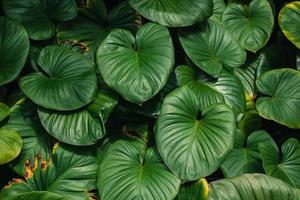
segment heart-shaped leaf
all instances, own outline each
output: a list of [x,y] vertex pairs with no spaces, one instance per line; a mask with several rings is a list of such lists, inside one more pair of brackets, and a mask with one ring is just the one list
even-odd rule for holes
[[155,148],[148,148],[144,141],[136,140],[132,141],[124,140],[120,140],[112,144],[107,154],[101,163],[98,175],[98,188],[101,199],[110,200],[132,200],[136,199],[159,200],[170,200],[174,199],[179,189],[180,184],[180,180],[167,169]]
[[204,22],[196,27],[184,29],[180,30],[179,36],[180,42],[184,49],[184,50],[189,57],[196,65],[207,73],[215,77],[219,77],[222,72],[223,68],[228,68],[230,69],[241,66],[246,60],[246,53],[240,46],[232,37],[230,33],[226,30],[224,26],[217,22],[212,20],[208,20],[207,22]]
[[263,143],[264,144],[260,144],[259,148],[261,152],[262,156],[263,164],[265,170],[268,175],[278,178],[296,187],[300,188],[300,147],[299,143],[296,139],[292,138],[282,144],[280,152],[277,146],[272,145]]
[[22,1],[16,0],[3,0],[3,8],[7,16],[14,19],[21,21],[24,25],[27,30],[29,35],[31,39],[36,40],[44,40],[49,39],[55,36],[55,25],[54,21],[66,21],[71,19],[77,16],[77,9],[76,4],[74,0],[63,0],[65,1],[57,0],[46,1],[44,0],[26,0]]
[[10,110],[9,109],[5,104],[1,103],[0,104],[0,122],[4,119],[10,114]]
[[0,86],[10,82],[14,80],[18,76],[22,69],[26,61],[29,51],[29,40],[28,35],[25,29],[21,24],[14,20],[10,19],[6,17],[0,17],[0,36],[1,40],[0,45]]
[[11,163],[11,167],[19,174],[24,176],[25,169],[25,165],[28,159],[32,164],[34,161],[34,157],[38,155],[45,159],[45,160],[49,159],[53,142],[52,139],[43,128],[39,120],[37,113],[37,109],[35,105],[28,100],[22,99],[16,103],[11,109],[9,119],[3,128],[13,130],[18,132],[23,139],[23,143],[22,150],[20,154],[17,159],[16,159]]
[[268,0],[251,0],[249,5],[238,3],[229,3],[226,8],[224,12],[222,17],[222,21],[226,27],[239,42],[243,48],[250,51],[255,52],[261,48],[266,44],[270,37],[273,29],[274,23],[274,18],[272,8]]
[[[109,33],[112,28],[122,28],[130,30],[136,30],[141,20],[139,16],[126,2],[122,2],[112,9],[108,14],[103,20],[99,20],[93,19],[100,17],[94,12],[88,14],[89,18],[83,16],[79,16],[73,20],[62,23],[58,25],[58,31],[57,36],[59,44],[64,44],[77,45],[80,47],[83,54],[87,54],[91,58],[95,58],[98,48],[103,41]],[[93,4],[93,2],[98,3],[102,2],[97,0],[98,1],[93,0],[87,2]]]
[[28,192],[21,194],[10,197],[5,197],[3,200],[37,200],[67,200],[69,199],[65,197],[57,194],[56,193],[41,191],[39,192]]
[[211,183],[211,189],[209,195],[209,200],[269,200],[300,200],[300,190],[295,189],[290,185],[278,179],[268,176],[260,174],[245,174],[238,177],[227,179],[223,179]]
[[180,190],[175,200],[207,200],[208,198],[209,186],[206,180],[206,179],[203,178],[199,180],[198,181],[186,183],[182,185],[181,186]]
[[18,133],[16,131],[8,129],[0,128],[0,165],[7,163],[11,161],[17,157],[20,153],[22,148],[22,139]]
[[220,103],[216,105],[220,101],[211,88],[206,90],[198,89],[192,89],[187,85],[174,90],[165,98],[159,118],[156,125],[156,142],[158,150],[164,161],[170,170],[184,181],[196,180],[209,175],[219,168],[220,165],[233,146],[235,126],[235,118],[231,109],[225,104]]
[[265,131],[259,130],[261,131],[256,131],[249,135],[246,142],[244,140],[241,147],[235,147],[228,155],[223,163],[222,162],[221,168],[225,177],[232,177],[241,175],[244,173],[253,173],[255,172],[260,173],[264,173],[263,167],[261,161],[261,157],[259,149],[259,144],[263,143],[272,145],[276,147],[276,143],[273,140],[271,136]]
[[298,48],[300,49],[300,33],[299,35],[300,29],[300,2],[298,1],[294,1],[285,5],[280,11],[278,18],[280,27],[285,36]]
[[40,54],[38,60],[39,65],[43,71],[30,74],[23,77],[20,82],[20,86],[23,92],[35,103],[47,109],[60,110],[72,110],[77,109],[91,102],[97,90],[97,78],[92,63],[81,55],[63,47],[50,46],[43,49]]
[[178,27],[189,26],[203,21],[212,15],[213,9],[213,0],[166,0],[162,1],[158,0],[128,0],[129,4],[136,10],[144,17],[150,20],[166,26],[173,27]]
[[213,16],[212,14],[211,18],[216,20],[221,21],[221,18],[224,11],[226,7],[226,5],[224,1],[225,0],[213,0],[214,7],[213,10]]
[[82,109],[70,112],[59,112],[45,109],[40,107],[38,110],[39,117],[44,127],[49,133],[60,141],[69,144],[81,146],[90,145],[94,144],[105,135],[105,130],[104,121],[108,116],[111,111],[107,110],[114,106],[115,102],[110,97],[100,92],[94,100],[90,105]]
[[35,162],[31,165],[29,164],[26,169],[25,181],[21,179],[18,179],[11,183],[0,192],[0,199],[5,199],[5,197],[11,197],[18,196],[22,194],[26,195],[27,192],[42,191],[49,191],[73,200],[90,200],[92,193],[88,193],[96,187],[96,174],[98,166],[97,165],[96,157],[92,155],[91,150],[83,147],[80,149],[76,149],[72,147],[64,145],[56,145],[53,150],[53,154],[49,160],[41,160],[41,157],[36,157]]
[[268,96],[262,96],[258,98],[256,102],[256,106],[258,111],[261,116],[267,119],[273,120],[279,123],[287,126],[293,128],[300,128],[300,120],[299,116],[300,110],[300,72],[295,70],[286,68],[287,69],[278,69],[270,71],[264,73],[257,79],[256,84],[259,91]]
[[99,72],[100,71],[104,80],[108,85],[119,93],[127,100],[134,103],[140,104],[156,95],[166,83],[173,67],[174,63],[174,50],[171,37],[167,29],[163,26],[151,23],[147,23],[139,29],[135,37],[128,30],[118,29],[113,30],[107,37],[99,48],[97,55]]
[[224,70],[220,76],[219,78],[211,80],[205,80],[205,78],[201,78],[200,75],[199,71],[196,69],[185,65],[181,65],[176,68],[175,71],[179,85],[183,85],[187,84],[192,81],[197,81],[197,80],[210,86],[224,96],[226,104],[230,106],[234,111],[235,114],[237,115],[243,112],[244,112],[246,103],[245,99],[244,90],[241,81],[237,78],[228,72]]

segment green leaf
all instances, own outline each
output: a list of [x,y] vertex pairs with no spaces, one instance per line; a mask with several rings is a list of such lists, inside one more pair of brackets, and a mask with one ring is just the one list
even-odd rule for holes
[[[103,100],[101,94],[97,96],[101,98],[96,100],[96,105],[91,104],[89,105],[90,109],[86,108],[70,112],[59,112],[45,109],[40,107],[38,110],[39,118],[44,127],[52,136],[65,143],[73,145],[83,146],[90,145],[94,144],[105,135],[105,128],[103,118],[101,115],[101,110],[106,109],[104,104],[104,108],[100,107],[102,106],[99,101]],[[95,112],[95,114],[92,113]]]
[[254,131],[261,129],[262,123],[262,119],[256,110],[248,110],[250,111],[246,111],[241,119],[241,120],[238,121],[238,126],[240,130],[241,130],[243,134],[247,135],[247,136]]
[[155,148],[148,148],[143,141],[138,141],[118,140],[117,142],[113,143],[103,161],[101,162],[98,174],[98,188],[101,199],[110,200],[132,200],[136,199],[159,200],[171,200],[175,198],[180,186],[180,180],[167,169]]
[[216,20],[221,21],[222,16],[224,11],[226,7],[226,5],[224,1],[225,0],[213,0],[214,7],[213,10],[213,16],[212,14],[211,19],[215,19]]
[[259,149],[259,145],[260,143],[276,146],[276,144],[271,137],[266,131],[260,130],[261,131],[256,131],[249,135],[248,139],[244,143],[242,147],[235,147],[228,155],[223,163],[222,162],[221,168],[225,177],[232,177],[241,175],[245,173],[253,173],[255,172],[260,173],[264,172],[261,160],[261,157]]
[[252,52],[255,52],[261,48],[266,44],[270,37],[272,33],[274,24],[274,18],[272,8],[268,0],[251,0],[250,5],[245,5],[238,3],[229,3],[226,8],[224,12],[222,17],[222,21],[226,27],[239,42],[242,47]]
[[49,109],[65,111],[66,110],[74,110],[86,105],[92,101],[97,89],[97,78],[92,63],[79,54],[74,52],[73,51],[62,47],[48,46],[41,51],[38,60],[39,65],[43,71],[30,74],[23,77],[19,83],[22,90],[33,102],[45,108]]
[[39,191],[41,192],[28,192],[21,194],[10,197],[5,198],[4,200],[37,200],[67,200],[69,199],[65,197],[51,192]]
[[15,104],[11,109],[9,119],[5,126],[3,128],[17,131],[23,139],[23,143],[22,150],[20,154],[17,159],[16,159],[11,163],[11,167],[19,174],[23,176],[25,171],[25,165],[28,159],[32,164],[34,161],[34,157],[38,155],[47,160],[51,153],[52,139],[43,128],[39,120],[37,113],[36,107],[33,103],[28,100],[22,99]]
[[203,177],[202,179],[198,180],[198,181],[186,183],[182,185],[181,186],[180,190],[175,200],[207,200],[208,198],[209,186],[207,182]]
[[104,2],[102,1],[104,0],[90,0],[88,1],[84,1],[82,2],[86,2],[86,6],[85,4],[83,8],[80,8],[80,13],[88,17],[94,21],[100,23],[100,24],[104,24],[107,16],[107,10]]
[[144,17],[152,21],[160,24],[165,26],[174,27],[178,27],[189,26],[201,22],[205,20],[212,15],[213,9],[213,4],[212,0],[167,0],[163,1],[157,0],[128,0],[129,4],[136,10]]
[[226,31],[225,27],[219,23],[212,20],[207,20],[209,21],[203,23],[192,29],[183,29],[179,32],[179,36],[180,42],[184,50],[191,60],[200,68],[210,75],[215,77],[219,77],[222,72],[223,68],[232,69],[241,66],[245,62],[246,58],[246,53],[232,37],[228,31]]
[[14,182],[11,183],[0,192],[0,199],[5,199],[5,197],[14,197],[28,192],[41,191],[48,191],[66,197],[67,199],[78,200],[89,200],[91,199],[89,191],[94,190],[96,185],[96,174],[98,166],[97,165],[96,157],[92,155],[91,150],[83,147],[79,149],[64,145],[56,145],[53,150],[53,154],[49,160],[43,160],[39,157],[35,157],[35,162],[31,167],[30,165],[26,168],[27,172],[25,177],[25,181],[18,179]]
[[222,94],[224,96],[226,104],[230,106],[233,109],[236,116],[239,114],[244,112],[246,106],[246,102],[245,98],[244,91],[241,81],[239,79],[228,72],[224,70],[220,76],[216,79],[210,80],[206,80],[206,76],[205,78],[201,78],[201,74],[197,73],[198,71],[195,69],[191,67],[185,65],[181,65],[176,68],[175,71],[179,85],[183,85],[187,84],[192,81],[199,81],[210,86],[218,92]]
[[174,90],[165,98],[159,118],[156,125],[156,142],[158,150],[164,161],[170,170],[184,181],[192,181],[207,176],[216,171],[233,146],[235,126],[235,118],[231,109],[226,105],[220,102],[219,97],[210,89],[203,90],[206,86],[192,88],[187,85]]
[[269,175],[280,179],[300,189],[300,147],[299,143],[296,139],[292,138],[284,142],[281,147],[281,152],[277,146],[272,145],[268,144],[261,144],[259,147],[262,155],[263,165],[267,175]]
[[44,40],[49,39],[55,36],[55,25],[54,21],[66,21],[72,19],[77,16],[77,9],[76,4],[74,0],[63,0],[65,1],[57,0],[53,0],[49,1],[45,0],[26,0],[22,1],[16,0],[3,0],[3,8],[7,16],[13,19],[19,20],[24,25],[28,32],[30,38],[34,40]]
[[296,189],[282,181],[278,179],[261,174],[245,174],[238,177],[228,179],[224,179],[217,181],[211,183],[211,188],[209,196],[209,200],[270,200],[300,200],[300,191]]
[[173,67],[174,63],[174,50],[171,37],[167,29],[163,26],[151,23],[148,23],[139,29],[135,37],[128,30],[118,29],[113,30],[107,37],[99,48],[97,55],[98,63],[98,67],[106,84],[115,90],[127,100],[134,103],[140,104],[156,95],[166,83]]
[[258,98],[256,102],[256,106],[258,111],[261,116],[267,119],[273,120],[288,127],[293,128],[300,128],[300,120],[299,116],[300,110],[300,72],[292,69],[284,68],[286,69],[278,69],[266,72],[260,76],[256,82],[256,84],[260,92],[267,96],[262,96]]
[[22,148],[22,139],[18,133],[16,131],[8,129],[0,128],[0,165],[7,163],[11,161],[17,157],[20,153]]
[[299,36],[300,28],[300,3],[299,1],[295,1],[287,4],[280,10],[278,18],[280,28],[284,34],[296,47],[300,49],[300,34]]
[[[98,20],[93,20],[86,17],[80,16],[70,21],[65,22],[58,25],[58,29],[57,38],[59,44],[70,44],[75,46],[78,45],[81,49],[83,54],[88,54],[86,55],[93,59],[96,57],[96,53],[100,45],[109,33],[112,28],[122,28],[135,31],[141,22],[141,20],[139,16],[126,2],[122,2],[116,6],[109,12],[107,17],[105,18],[103,22]],[[89,13],[90,18],[98,18],[97,13]],[[87,2],[92,4],[96,3],[95,0]],[[98,3],[102,1],[97,1]]]
[[28,35],[25,29],[21,24],[14,20],[10,19],[6,17],[0,17],[0,58],[1,56],[0,65],[0,86],[10,82],[14,80],[18,76],[22,69],[26,61],[29,51],[29,45],[30,47]]
[[2,103],[0,103],[0,122],[5,119],[5,118],[9,116],[10,112],[9,108],[4,104]]

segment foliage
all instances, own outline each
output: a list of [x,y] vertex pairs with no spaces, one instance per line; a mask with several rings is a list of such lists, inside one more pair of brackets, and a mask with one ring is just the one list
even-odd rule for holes
[[276,0],[48,0],[0,0],[0,172],[0,200],[87,200],[91,199],[118,200],[300,200],[300,146],[299,142],[300,114],[300,1]]

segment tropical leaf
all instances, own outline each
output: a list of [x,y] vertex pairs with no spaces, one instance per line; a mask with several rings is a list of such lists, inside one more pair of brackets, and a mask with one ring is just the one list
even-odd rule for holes
[[38,110],[39,117],[44,127],[52,136],[65,143],[74,145],[83,146],[95,144],[98,141],[105,135],[106,131],[105,132],[104,120],[106,120],[116,104],[115,99],[105,94],[106,93],[99,92],[97,96],[92,103],[88,106],[79,110],[74,111],[70,112],[61,112],[50,110],[45,109],[40,107]]
[[101,24],[104,24],[107,16],[107,9],[105,4],[103,0],[91,0],[87,1],[82,1],[86,3],[86,4],[81,7],[79,12],[88,17],[92,20]]
[[221,21],[222,16],[224,11],[226,7],[226,5],[224,1],[225,0],[213,0],[214,7],[213,10],[213,16],[212,14],[211,18],[216,20]]
[[5,200],[29,200],[27,199],[34,200],[69,200],[65,197],[51,192],[39,191],[41,192],[28,192],[21,194],[10,197],[5,198]]
[[90,200],[92,194],[88,192],[95,189],[97,166],[96,157],[92,155],[91,150],[82,147],[80,150],[69,146],[59,144],[54,147],[53,154],[49,160],[41,160],[41,157],[36,157],[35,162],[31,165],[29,164],[26,169],[26,173],[25,180],[18,179],[12,182],[1,191],[0,195],[0,199],[13,198],[22,194],[26,195],[27,192],[42,191],[48,191],[63,196],[68,199],[77,200]]
[[164,1],[156,0],[128,0],[129,4],[136,10],[144,17],[150,20],[163,25],[171,27],[178,27],[189,26],[203,21],[212,15],[213,9],[213,0],[168,0]]
[[296,187],[300,188],[300,147],[299,143],[296,139],[292,138],[284,142],[281,147],[281,152],[277,146],[272,145],[263,143],[264,144],[260,144],[259,148],[261,152],[263,163],[264,168],[266,172],[266,174],[280,179]]
[[96,74],[93,68],[93,64],[82,56],[81,55],[63,47],[49,46],[41,51],[38,59],[38,63],[42,70],[42,72],[38,72],[26,75],[20,80],[20,86],[23,92],[35,103],[47,109],[60,110],[74,110],[86,105],[92,101],[97,89],[97,79]]
[[63,0],[65,1],[57,0],[53,0],[49,1],[43,0],[26,0],[22,1],[16,0],[3,0],[3,8],[7,16],[13,19],[19,20],[24,25],[28,32],[30,38],[34,40],[44,40],[49,39],[55,36],[55,25],[54,21],[66,21],[72,19],[77,16],[77,9],[76,4],[74,0]]
[[174,63],[174,50],[171,37],[166,27],[151,23],[150,22],[139,29],[135,37],[128,30],[118,29],[113,30],[107,37],[99,48],[97,55],[99,72],[100,71],[105,82],[112,88],[122,95],[122,97],[131,102],[140,104],[156,95],[166,83],[173,67]]
[[16,131],[8,129],[0,128],[0,165],[7,163],[11,161],[17,157],[20,153],[22,148],[22,139],[18,133]]
[[300,29],[300,2],[298,1],[294,1],[287,4],[281,9],[278,17],[279,25],[281,29],[284,34],[296,47],[300,49],[300,37],[299,33]]
[[106,17],[100,20],[98,16],[100,12],[95,10],[91,11],[91,10],[95,5],[93,4],[101,4],[102,1],[91,0],[93,1],[88,1],[89,11],[85,9],[84,13],[90,17],[79,16],[73,20],[58,24],[58,29],[57,38],[59,44],[65,44],[78,45],[81,49],[82,53],[93,59],[96,57],[96,53],[98,48],[109,33],[112,28],[122,28],[130,30],[135,31],[141,22],[139,15],[125,2],[119,4],[111,10]]
[[9,109],[5,104],[1,103],[0,104],[0,122],[4,119],[10,114],[10,110]]
[[256,110],[250,110],[246,111],[241,119],[239,120],[237,125],[238,127],[242,132],[244,134],[247,136],[251,134],[254,131],[261,129],[262,123],[262,119],[259,114]]
[[50,157],[52,145],[52,139],[43,128],[39,121],[37,113],[37,108],[33,103],[28,100],[22,99],[15,104],[11,109],[9,119],[3,128],[13,130],[19,133],[23,140],[22,150],[20,154],[17,159],[16,159],[11,163],[11,167],[19,174],[23,176],[25,171],[25,166],[27,162],[34,163],[34,157],[38,155],[47,160]]
[[250,51],[255,52],[261,48],[266,44],[270,37],[273,30],[274,20],[272,8],[268,0],[251,0],[249,5],[238,3],[229,3],[226,8],[224,12],[222,17],[222,21],[226,27],[239,42],[242,47]]
[[198,181],[186,183],[182,185],[181,186],[180,190],[175,200],[207,200],[208,198],[209,186],[206,180],[206,179],[203,178],[199,180]]
[[202,76],[198,74],[200,73],[195,69],[191,67],[185,65],[181,65],[176,68],[175,71],[179,85],[183,85],[187,84],[192,81],[197,81],[197,80],[210,86],[224,96],[226,104],[230,106],[234,111],[235,114],[237,115],[244,112],[246,106],[246,102],[245,98],[244,91],[241,81],[237,78],[228,72],[224,70],[220,76],[216,79],[209,80],[200,77]]
[[284,68],[286,69],[278,69],[267,72],[263,74],[257,79],[256,84],[260,92],[262,92],[264,95],[258,98],[256,102],[256,106],[258,111],[261,116],[267,119],[273,120],[279,123],[287,126],[293,128],[300,128],[300,120],[299,116],[300,110],[300,72],[292,69]]
[[224,179],[217,181],[211,183],[211,187],[209,195],[209,200],[255,200],[267,200],[265,199],[274,200],[300,200],[300,191],[295,189],[290,185],[278,179],[268,176],[260,174],[245,174],[238,177],[228,179]]
[[223,163],[222,162],[221,168],[225,177],[233,177],[241,175],[245,173],[253,173],[255,172],[260,173],[264,173],[263,167],[262,165],[260,152],[259,148],[259,144],[263,143],[264,144],[268,144],[272,146],[276,146],[276,144],[271,137],[266,131],[260,130],[261,131],[256,131],[249,135],[246,141],[241,141],[243,142],[240,147],[235,147],[228,155]]
[[226,105],[222,103],[217,103],[220,101],[214,93],[209,93],[211,89],[207,91],[192,89],[187,85],[174,90],[165,98],[161,112],[156,125],[156,142],[158,150],[164,161],[170,170],[184,181],[192,181],[209,175],[215,171],[223,161],[226,156],[233,147],[233,143],[235,127],[235,118],[231,109]]
[[179,36],[180,42],[184,49],[184,50],[189,57],[196,65],[207,73],[215,77],[219,77],[222,72],[223,68],[233,69],[240,66],[245,63],[246,57],[246,53],[232,37],[230,33],[226,31],[225,27],[218,22],[211,20],[206,21],[196,27],[191,28],[183,29],[179,32]]
[[0,86],[10,82],[14,80],[18,76],[22,69],[26,61],[29,51],[29,40],[28,35],[25,29],[21,24],[14,20],[10,19],[6,17],[0,17],[0,39],[1,37],[0,46],[0,58],[1,56],[0,64]]
[[119,140],[113,143],[100,165],[98,176],[98,188],[101,199],[112,200],[132,200],[136,199],[159,200],[170,200],[174,199],[179,189],[180,184],[180,180],[167,169],[155,148],[149,147],[141,140]]

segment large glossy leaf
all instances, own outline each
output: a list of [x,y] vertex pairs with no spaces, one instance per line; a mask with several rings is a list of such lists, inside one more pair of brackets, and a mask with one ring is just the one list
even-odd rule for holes
[[20,175],[24,175],[26,163],[28,159],[30,163],[34,163],[34,157],[38,155],[42,157],[43,159],[47,160],[51,153],[52,143],[52,139],[43,128],[39,121],[38,115],[37,114],[36,107],[33,103],[28,100],[23,99],[17,102],[11,109],[9,119],[5,126],[3,128],[14,130],[18,132],[22,138],[23,142],[22,150],[18,158],[14,160],[11,164],[12,168]]
[[[140,18],[136,13],[127,3],[124,2],[119,4],[111,10],[105,18],[99,21],[97,14],[100,12],[88,12],[89,19],[88,17],[80,16],[70,21],[59,24],[57,36],[59,45],[64,43],[74,45],[79,45],[82,49],[83,53],[88,55],[89,57],[94,58],[97,50],[100,45],[109,33],[112,28],[122,28],[130,30],[136,30],[140,22]],[[88,3],[99,3],[102,1],[88,1]]]
[[208,176],[216,170],[222,162],[233,146],[234,133],[235,129],[235,118],[231,109],[226,104],[218,103],[219,99],[209,88],[205,91],[200,89],[192,89],[187,85],[174,90],[165,98],[159,118],[156,125],[156,143],[160,154],[166,164],[172,172],[185,181],[197,180],[202,177]]
[[175,200],[207,200],[208,198],[209,187],[207,181],[203,178],[199,180],[198,181],[186,183],[182,185],[181,186],[180,190]]
[[0,122],[4,119],[10,114],[10,110],[9,109],[5,104],[1,103],[0,104]]
[[20,82],[20,86],[22,90],[32,101],[41,106],[48,109],[59,110],[72,110],[77,109],[91,102],[94,95],[95,95],[97,88],[97,78],[92,63],[82,56],[81,55],[63,47],[50,46],[43,49],[40,54],[38,59],[38,63],[42,70],[42,72],[38,72],[27,75],[22,78]]
[[163,1],[157,0],[128,0],[129,4],[135,9],[144,17],[150,20],[166,26],[174,27],[178,27],[189,26],[203,21],[212,15],[213,9],[213,0],[167,0]]
[[38,200],[67,200],[69,199],[65,197],[51,192],[39,191],[41,192],[28,192],[21,194],[10,197],[5,197],[4,200]]
[[222,162],[221,168],[225,177],[232,177],[241,175],[244,173],[252,173],[257,172],[262,173],[264,172],[261,160],[261,157],[259,149],[259,144],[263,143],[272,145],[276,147],[276,143],[273,140],[271,136],[265,131],[255,131],[248,137],[246,141],[243,141],[242,146],[234,148],[228,155],[223,163]]
[[222,72],[223,68],[227,68],[232,69],[241,66],[245,62],[246,58],[246,53],[240,46],[232,37],[230,33],[226,31],[225,27],[218,22],[211,20],[206,21],[196,27],[191,28],[187,29],[182,29],[179,34],[180,41],[186,53],[193,62],[199,67],[207,73],[215,77],[219,77]]
[[273,29],[274,23],[274,18],[272,9],[270,3],[266,0],[251,0],[249,5],[245,5],[238,3],[229,3],[226,8],[224,12],[222,17],[222,21],[226,27],[233,35],[245,49],[250,51],[255,52],[264,46],[267,42],[271,35]]
[[197,69],[185,65],[181,65],[176,68],[175,71],[179,85],[183,85],[187,84],[192,81],[197,81],[197,80],[206,84],[210,86],[224,96],[226,104],[230,106],[234,111],[235,114],[237,115],[241,113],[245,110],[246,103],[243,86],[240,80],[228,72],[224,70],[218,79],[206,80],[205,78],[201,78],[201,76],[200,72],[196,70]]
[[10,19],[6,17],[0,17],[0,58],[1,56],[0,63],[0,86],[10,82],[14,80],[18,76],[22,69],[26,61],[27,56],[29,52],[29,40],[28,35],[25,29],[21,24],[14,20]]
[[98,67],[104,80],[108,85],[119,93],[127,100],[134,103],[140,104],[156,95],[166,83],[173,67],[174,63],[174,50],[171,37],[167,29],[163,26],[151,23],[147,23],[139,29],[135,37],[128,30],[116,29],[111,32],[103,42],[97,53]]
[[180,180],[167,169],[155,148],[149,147],[142,141],[136,140],[138,141],[119,140],[110,147],[109,151],[100,165],[98,176],[98,188],[101,199],[110,200],[133,200],[137,199],[158,200],[170,200],[174,199],[179,189],[180,184]]
[[295,189],[290,185],[278,179],[268,176],[260,174],[246,174],[241,176],[229,179],[225,179],[214,182],[211,183],[211,187],[209,195],[209,200],[300,200],[300,191]]
[[104,93],[99,92],[97,96],[91,104],[87,107],[82,108],[82,109],[70,112],[61,112],[49,110],[40,107],[38,110],[39,117],[44,127],[49,133],[60,141],[69,144],[81,146],[90,145],[94,144],[105,135],[105,129],[104,122],[108,117],[116,102],[109,96]]
[[281,29],[284,34],[294,45],[300,49],[300,34],[299,36],[300,28],[300,3],[299,1],[295,1],[287,4],[281,9],[278,17],[279,21],[279,24]]
[[18,179],[10,184],[1,191],[0,195],[0,199],[4,199],[8,197],[12,198],[19,195],[29,192],[40,191],[49,191],[73,200],[90,200],[92,194],[88,192],[96,188],[96,174],[98,166],[97,167],[96,157],[92,155],[90,150],[82,147],[81,149],[76,149],[72,147],[58,144],[60,145],[54,147],[53,154],[50,160],[43,160],[39,157],[36,157],[34,163],[26,168],[27,172],[25,178],[26,181]]
[[286,182],[296,187],[300,188],[300,147],[299,142],[295,139],[291,138],[284,143],[281,147],[281,152],[277,146],[272,145],[268,144],[261,144],[259,148],[261,152],[262,156],[263,164],[265,170],[268,175],[281,179]]
[[8,129],[2,128],[0,128],[0,165],[7,163],[11,161],[17,157],[20,153],[22,148],[22,139],[18,133],[16,131]]
[[262,74],[256,82],[256,84],[260,92],[262,92],[264,95],[258,98],[256,102],[256,106],[259,113],[264,118],[273,120],[279,123],[287,126],[293,128],[300,128],[300,120],[299,116],[300,110],[300,72],[295,70],[286,68],[287,69],[278,69],[266,72]]
[[221,18],[224,11],[226,7],[225,1],[223,0],[213,0],[214,7],[213,10],[213,15],[210,17],[213,19],[221,21]]
[[44,0],[21,0],[23,1],[15,0],[3,0],[3,7],[5,14],[11,18],[16,19],[22,22],[27,30],[31,39],[36,40],[45,40],[55,36],[55,25],[54,21],[66,21],[71,19],[77,16],[77,9],[76,4],[74,0],[63,0],[65,1],[57,0],[50,0],[52,1]]

